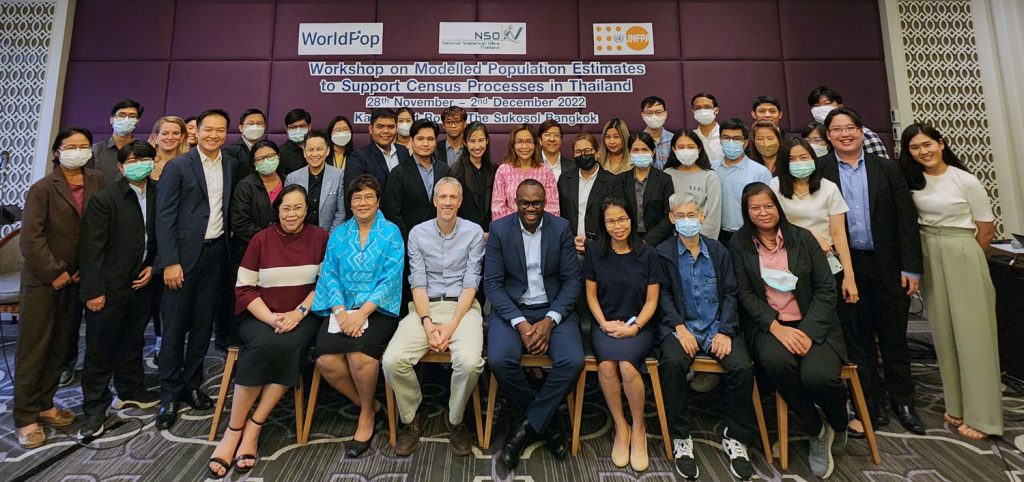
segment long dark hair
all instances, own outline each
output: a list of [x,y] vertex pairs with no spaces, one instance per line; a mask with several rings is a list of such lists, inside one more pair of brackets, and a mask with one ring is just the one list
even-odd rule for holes
[[[805,139],[798,137],[792,137],[783,142],[779,150],[776,162],[776,172],[779,182],[779,189],[781,194],[788,199],[792,199],[794,194],[794,189],[795,179],[789,171],[790,158],[791,150],[795,147],[802,147],[809,153],[815,163],[817,163],[817,157],[813,149]],[[816,167],[808,179],[809,194],[813,194],[820,189],[822,177],[822,171]]]
[[626,214],[630,221],[630,232],[627,238],[627,244],[633,254],[637,253],[644,243],[637,234],[637,230],[636,221],[626,205],[625,201],[616,196],[610,196],[602,200],[600,207],[601,218],[599,224],[598,243],[597,250],[598,256],[604,258],[613,253],[611,236],[604,221],[604,214],[608,208],[613,206],[620,207]]
[[664,167],[666,169],[675,168],[682,165],[675,155],[675,145],[679,138],[686,137],[694,142],[697,146],[699,152],[698,157],[695,163],[701,170],[712,170],[704,145],[700,138],[694,133],[685,129],[679,129],[673,136],[670,143],[670,149],[668,158]]
[[486,186],[476,186],[476,176],[469,171],[471,164],[469,149],[464,147],[457,161],[451,166],[450,175],[458,179],[464,184],[468,191],[475,193],[492,190],[495,168],[490,160],[491,139],[488,131],[486,127],[482,122],[474,121],[467,126],[463,133],[463,141],[467,142],[471,135],[480,130],[484,135],[487,142],[487,147],[482,155],[481,164],[481,170],[484,175]]
[[764,194],[769,195],[776,207],[779,216],[779,220],[776,228],[780,230],[790,225],[787,219],[782,206],[776,194],[767,184],[760,182],[753,182],[744,187],[741,197],[741,213],[743,217],[743,226],[734,234],[733,239],[738,239],[743,243],[753,243],[752,239],[757,233],[757,227],[750,218],[749,209],[749,199],[755,195]]
[[943,143],[942,159],[948,166],[957,168],[967,172],[970,172],[953,152],[949,143],[936,128],[927,123],[917,122],[905,128],[901,135],[901,147],[899,163],[909,186],[910,190],[919,190],[924,188],[926,183],[924,176],[924,167],[914,159],[910,152],[910,143],[914,136],[922,134],[932,139]]

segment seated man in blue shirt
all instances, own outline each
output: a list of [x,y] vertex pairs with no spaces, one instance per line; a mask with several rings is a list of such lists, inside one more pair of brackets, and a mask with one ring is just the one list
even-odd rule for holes
[[664,261],[666,283],[662,283],[659,303],[663,316],[658,336],[661,341],[660,369],[665,399],[671,401],[667,406],[668,425],[672,437],[677,472],[686,479],[697,479],[699,472],[693,454],[685,377],[697,354],[712,357],[723,366],[727,383],[728,423],[722,435],[722,445],[729,459],[731,473],[740,480],[749,480],[753,471],[746,448],[754,439],[754,412],[752,402],[753,379],[752,364],[739,329],[737,294],[737,286],[729,253],[718,241],[699,234],[704,215],[693,195],[678,192],[670,197],[670,220],[675,226],[677,236],[658,244],[657,252]]
[[[547,449],[557,458],[563,458],[567,453],[564,433],[556,415],[559,404],[567,395],[583,367],[583,352],[578,317],[572,310],[581,290],[581,279],[573,234],[566,219],[544,212],[546,196],[543,185],[534,179],[526,179],[518,185],[516,193],[517,215],[504,217],[491,223],[484,264],[484,290],[493,307],[487,334],[489,364],[512,407],[526,412],[525,419],[513,427],[496,457],[495,469],[499,478],[504,481],[517,465],[524,449],[536,440],[545,439]],[[540,391],[532,388],[521,366],[523,351],[533,355],[548,355],[553,364]]]

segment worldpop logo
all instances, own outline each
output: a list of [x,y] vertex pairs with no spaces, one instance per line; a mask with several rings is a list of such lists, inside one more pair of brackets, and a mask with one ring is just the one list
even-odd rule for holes
[[298,55],[353,55],[382,54],[383,23],[303,23],[299,25],[298,46]]

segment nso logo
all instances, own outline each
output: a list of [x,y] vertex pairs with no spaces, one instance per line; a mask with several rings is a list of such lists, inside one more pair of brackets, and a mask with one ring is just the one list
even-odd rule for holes
[[523,36],[525,30],[525,26],[505,25],[502,31],[495,30],[493,31],[482,31],[474,32],[474,40],[506,41],[516,43],[518,43]]
[[526,54],[526,23],[475,22],[439,22],[439,53],[444,54]]
[[298,55],[353,55],[382,54],[383,23],[303,23],[299,25],[298,46]]

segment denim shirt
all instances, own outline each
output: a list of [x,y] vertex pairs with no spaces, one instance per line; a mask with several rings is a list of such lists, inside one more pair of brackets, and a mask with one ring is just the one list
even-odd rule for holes
[[849,208],[846,217],[849,236],[849,245],[850,249],[870,251],[874,249],[873,236],[872,237],[868,184],[864,155],[863,150],[856,166],[852,166],[842,161],[837,158],[839,175],[842,194]]
[[[677,240],[679,259],[679,272],[682,285],[687,318],[684,322],[687,329],[696,339],[702,350],[710,353],[712,339],[718,332],[720,322],[717,318],[720,305],[718,297],[717,281],[713,263],[710,258],[706,244],[702,238],[698,255],[695,259],[692,254],[681,241]],[[700,318],[694,319],[688,318],[695,313]]]

